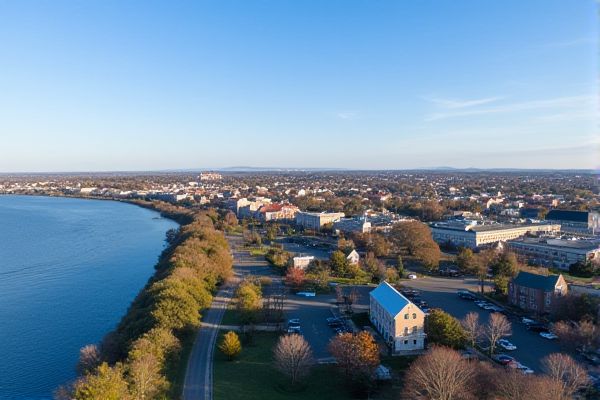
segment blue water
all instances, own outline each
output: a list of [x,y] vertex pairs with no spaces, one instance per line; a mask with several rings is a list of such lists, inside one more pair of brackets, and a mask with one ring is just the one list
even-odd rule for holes
[[132,205],[110,201],[18,196],[0,196],[0,400],[51,399],[53,390],[59,385],[74,378],[79,349],[85,344],[98,342],[105,334],[114,328],[135,296],[153,273],[153,267],[165,244],[165,231],[178,225],[172,221],[160,218],[158,213]]

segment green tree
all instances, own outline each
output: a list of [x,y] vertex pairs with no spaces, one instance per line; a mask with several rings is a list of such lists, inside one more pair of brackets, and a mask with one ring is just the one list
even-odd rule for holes
[[464,347],[466,339],[466,334],[460,322],[449,314],[439,309],[433,309],[426,319],[425,328],[429,342],[451,347],[456,349]]
[[237,308],[240,314],[243,324],[252,324],[256,322],[262,305],[262,292],[259,286],[250,281],[246,280],[241,283],[236,291]]
[[475,259],[473,251],[469,248],[460,248],[457,255],[456,261],[458,266],[461,271],[466,272],[472,272],[475,268]]
[[73,396],[75,400],[122,400],[131,399],[127,382],[124,377],[124,372],[123,367],[120,363],[111,368],[107,363],[102,363],[94,373],[87,375],[79,380],[75,383]]
[[588,278],[594,276],[597,272],[597,267],[593,264],[591,260],[586,260],[584,261],[579,261],[573,264],[569,268],[569,274],[575,276]]
[[500,275],[506,277],[512,277],[516,275],[518,271],[518,262],[515,254],[511,252],[503,252],[491,265],[492,273],[496,276]]
[[343,252],[337,250],[332,252],[330,258],[330,266],[332,271],[335,276],[343,277],[347,276],[349,263],[345,256]]
[[238,356],[242,349],[241,343],[237,334],[233,331],[229,331],[224,335],[222,340],[219,346],[219,350],[225,355],[226,355],[231,362],[234,358]]
[[397,260],[396,267],[398,274],[398,275],[401,279],[404,275],[405,270],[404,269],[403,259],[402,259],[401,255],[398,255]]

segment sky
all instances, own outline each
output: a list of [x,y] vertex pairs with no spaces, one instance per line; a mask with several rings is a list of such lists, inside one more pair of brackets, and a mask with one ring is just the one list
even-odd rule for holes
[[194,1],[72,0],[0,0],[0,172],[134,171],[174,169],[206,169],[239,166],[297,168],[402,169],[448,166],[460,168],[599,168],[600,136],[598,129],[598,2],[591,0],[471,0],[372,1],[346,0],[198,0]]

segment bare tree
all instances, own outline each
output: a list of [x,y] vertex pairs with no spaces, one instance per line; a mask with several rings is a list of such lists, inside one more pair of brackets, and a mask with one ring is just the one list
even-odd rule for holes
[[547,376],[527,376],[516,370],[505,370],[494,368],[494,375],[496,382],[494,386],[494,393],[502,400],[567,400],[570,398],[565,396],[562,390],[562,386]]
[[290,378],[292,386],[309,373],[311,367],[314,362],[311,348],[305,339],[301,335],[294,334],[281,336],[274,350],[275,367]]
[[91,372],[101,363],[101,359],[100,352],[98,348],[95,344],[90,344],[85,346],[80,349],[80,354],[78,363],[76,367],[77,371],[79,375],[84,375]]
[[473,348],[476,343],[482,334],[482,328],[479,322],[479,315],[474,312],[470,312],[461,320],[461,324],[465,331],[467,338]]
[[492,313],[489,318],[488,324],[485,327],[484,331],[485,337],[489,340],[490,350],[490,354],[493,354],[498,340],[505,336],[510,335],[512,331],[511,328],[511,324],[503,314],[497,313]]
[[435,346],[424,355],[418,358],[410,367],[405,378],[405,392],[406,398],[415,399],[446,400],[472,398],[474,394],[472,392],[476,369],[474,364],[462,359],[461,355],[456,351],[446,347],[439,347]]
[[568,355],[561,353],[554,353],[549,355],[542,360],[542,367],[550,378],[561,385],[563,395],[569,398],[576,392],[590,383],[587,375],[586,370]]

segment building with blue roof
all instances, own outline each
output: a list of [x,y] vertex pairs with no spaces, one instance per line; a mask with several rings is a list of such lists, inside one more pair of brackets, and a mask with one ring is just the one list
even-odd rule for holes
[[382,282],[379,286],[370,292],[370,320],[377,330],[392,349],[393,353],[411,352],[424,349],[425,343],[424,321],[425,315],[418,306],[413,303],[387,282]]

